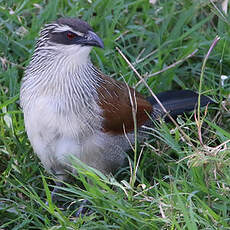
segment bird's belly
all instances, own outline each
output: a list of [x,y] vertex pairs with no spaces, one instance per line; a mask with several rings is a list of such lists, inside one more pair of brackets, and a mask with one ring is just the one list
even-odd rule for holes
[[[57,113],[56,108],[55,101],[45,98],[41,98],[34,103],[29,109],[24,111],[24,116],[27,133],[34,150],[41,160],[47,170],[57,168],[61,165],[67,163],[67,159],[69,155],[74,155],[80,159],[85,157],[83,152],[94,150],[94,152],[98,152],[99,145],[97,138],[99,132],[98,128],[100,124],[99,116],[91,117],[88,114],[87,110],[83,108],[79,116],[70,111],[65,111],[65,113]],[[93,118],[94,122],[90,122]]]
[[30,110],[25,110],[24,113],[25,124],[28,136],[34,150],[47,170],[52,171],[56,174],[66,174],[66,169],[71,169],[68,166],[72,155],[76,157],[88,165],[97,169],[105,173],[110,173],[123,164],[124,156],[123,152],[128,148],[123,146],[126,145],[126,138],[119,138],[117,142],[115,138],[110,136],[102,132],[100,128],[101,126],[100,114],[96,114],[92,118],[89,114],[87,109],[81,111],[80,116],[70,112],[66,112],[65,114],[60,114],[56,112],[55,107],[50,101],[43,98],[36,101],[33,106],[30,107]]

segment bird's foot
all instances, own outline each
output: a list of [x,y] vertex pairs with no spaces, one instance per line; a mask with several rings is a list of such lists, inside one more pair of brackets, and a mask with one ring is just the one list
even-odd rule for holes
[[[93,211],[89,209],[90,202],[86,199],[84,199],[81,203],[81,204],[77,211],[75,215],[77,218],[85,216],[88,216],[92,214],[93,212]],[[57,188],[62,186],[62,183],[56,183],[56,186],[58,186],[58,187],[54,187],[52,191],[51,192],[51,201],[53,202],[58,201],[58,196],[59,188]],[[47,199],[46,204],[48,207],[49,205],[49,203]],[[62,205],[61,208],[65,209]]]
[[84,200],[83,200],[79,208],[76,213],[76,217],[79,218],[79,217],[88,216],[92,214],[93,212],[91,209],[90,211],[88,205],[90,204],[88,200],[86,199]]
[[[59,188],[57,188],[63,186],[63,183],[59,182],[56,182],[56,185],[51,192],[51,201],[54,202],[58,200],[57,198],[58,196]],[[48,201],[47,199],[46,203],[47,207],[49,205]]]

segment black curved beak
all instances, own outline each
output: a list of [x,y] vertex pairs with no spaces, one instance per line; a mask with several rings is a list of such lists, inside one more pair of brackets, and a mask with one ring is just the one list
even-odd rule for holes
[[104,44],[102,40],[97,34],[92,31],[88,31],[88,32],[85,37],[85,39],[81,41],[81,44],[85,45],[98,47],[100,48],[104,48]]

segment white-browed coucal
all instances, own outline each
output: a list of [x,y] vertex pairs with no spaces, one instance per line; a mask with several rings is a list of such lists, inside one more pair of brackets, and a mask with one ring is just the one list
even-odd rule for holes
[[[125,157],[124,152],[130,149],[130,144],[127,138],[134,143],[134,119],[136,122],[139,132],[143,132],[143,125],[151,125],[150,118],[154,119],[165,114],[154,98],[146,98],[122,82],[117,81],[101,73],[91,62],[89,56],[92,47],[104,47],[103,41],[86,22],[76,18],[61,18],[47,25],[41,30],[33,55],[23,77],[20,95],[20,102],[23,109],[26,131],[34,150],[47,170],[52,172],[62,180],[66,178],[66,169],[71,170],[68,156],[73,155],[88,165],[97,169],[106,174],[113,172],[123,164]],[[163,92],[157,95],[162,103],[172,116],[193,110],[197,102],[198,94],[189,90]],[[205,96],[201,96],[201,107],[213,101]],[[132,101],[137,104],[136,119],[133,118]]]

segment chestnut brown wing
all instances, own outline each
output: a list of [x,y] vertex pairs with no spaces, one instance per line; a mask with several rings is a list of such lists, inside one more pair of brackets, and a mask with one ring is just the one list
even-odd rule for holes
[[102,81],[98,89],[99,101],[99,105],[103,111],[103,115],[104,119],[103,124],[103,131],[106,132],[111,133],[115,135],[123,134],[125,129],[126,133],[134,131],[134,122],[132,108],[132,104],[137,104],[136,117],[136,122],[138,127],[144,124],[149,118],[148,114],[151,114],[152,110],[152,106],[142,95],[137,92],[132,88],[128,87],[125,83],[119,82],[113,79],[103,75],[101,75]]

